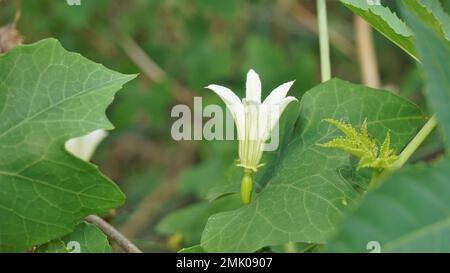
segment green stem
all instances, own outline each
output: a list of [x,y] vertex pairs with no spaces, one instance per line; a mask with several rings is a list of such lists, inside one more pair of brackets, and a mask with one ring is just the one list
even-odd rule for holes
[[370,181],[368,186],[370,191],[376,188],[377,187],[380,180],[379,178],[382,173],[378,170],[374,169],[372,175],[371,181]]
[[437,124],[437,120],[436,116],[432,116],[422,128],[418,133],[405,148],[401,153],[399,156],[398,160],[393,164],[392,169],[397,169],[402,167],[419,147],[422,143],[436,126]]
[[318,23],[319,27],[320,54],[321,64],[321,70],[322,82],[328,81],[331,77],[330,53],[329,45],[329,41],[327,21],[327,17],[326,0],[317,0]]
[[252,170],[246,169],[244,169],[244,175],[242,179],[241,186],[241,190],[240,194],[242,203],[244,204],[248,204],[251,202],[252,190]]
[[375,178],[373,176],[368,188],[372,190],[377,187],[380,182],[393,171],[398,169],[402,167],[409,159],[433,130],[437,124],[437,120],[436,116],[432,116],[421,129],[400,154],[397,160],[390,169],[385,170]]

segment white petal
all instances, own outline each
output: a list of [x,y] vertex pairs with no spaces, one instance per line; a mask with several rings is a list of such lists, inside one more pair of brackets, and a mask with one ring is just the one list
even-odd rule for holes
[[243,101],[245,117],[245,126],[246,138],[251,140],[255,140],[259,139],[258,134],[259,123],[260,103],[250,100],[244,99]]
[[246,87],[246,99],[248,100],[255,101],[260,103],[261,101],[261,82],[258,74],[252,69],[251,68],[247,74]]
[[229,106],[237,104],[242,104],[241,100],[240,99],[234,92],[227,88],[219,85],[212,84],[206,87],[207,88],[213,91],[224,101],[227,106]]
[[229,106],[229,108],[231,113],[232,113],[236,126],[237,130],[237,134],[238,140],[240,140],[244,138],[245,130],[245,114],[244,107],[242,103],[239,104],[231,106],[232,108],[231,110]]
[[294,97],[290,96],[281,100],[278,104],[269,106],[267,110],[267,119],[270,125],[269,126],[269,133],[275,126],[279,120],[280,117],[290,102],[298,100]]
[[296,98],[292,96],[289,96],[281,100],[279,104],[281,114],[280,112],[281,115],[289,103],[293,102],[294,101],[298,101],[297,98]]
[[259,127],[260,103],[255,101],[251,100],[244,99],[243,101],[245,116],[244,138],[239,142],[239,148],[240,166],[256,171],[258,167],[262,155],[263,149],[263,142],[260,138],[259,133]]
[[288,82],[287,82],[279,86],[272,91],[266,98],[263,103],[263,104],[268,106],[280,103],[280,101],[284,99],[295,81],[296,80]]
[[267,105],[261,104],[261,106],[259,116],[259,133],[260,139],[265,140],[268,136],[270,132],[270,127],[269,118],[270,118]]
[[96,148],[101,141],[107,136],[107,132],[103,130],[95,130],[89,134],[81,137],[75,138],[68,140],[65,145],[66,150],[70,152],[79,158],[89,162]]
[[224,102],[234,118],[237,129],[238,138],[240,138],[243,133],[244,129],[244,107],[240,99],[234,92],[227,88],[219,85],[211,84],[205,88],[207,88],[215,92]]

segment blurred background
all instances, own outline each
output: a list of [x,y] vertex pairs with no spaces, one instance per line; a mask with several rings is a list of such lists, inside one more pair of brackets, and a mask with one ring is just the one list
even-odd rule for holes
[[[316,1],[309,0],[80,0],[81,5],[70,5],[64,0],[0,0],[0,26],[14,28],[17,32],[9,32],[9,38],[31,43],[47,37],[56,37],[67,50],[78,52],[92,60],[122,73],[140,73],[139,77],[124,87],[108,110],[107,115],[116,127],[100,145],[92,161],[125,192],[128,201],[122,206],[104,217],[147,252],[172,251],[198,244],[206,221],[211,214],[239,207],[239,203],[232,194],[212,202],[216,189],[240,180],[240,174],[234,166],[237,148],[236,141],[174,141],[169,133],[174,120],[170,115],[171,108],[178,104],[193,105],[193,96],[203,96],[203,107],[210,103],[224,105],[217,96],[203,87],[214,82],[226,86],[243,96],[246,72],[252,67],[259,73],[263,83],[263,97],[279,84],[295,79],[295,83],[289,94],[300,99],[303,93],[320,82],[319,52],[316,19]],[[422,78],[412,58],[379,34],[372,30],[336,0],[329,0],[328,7],[331,47],[332,75],[345,80],[383,88],[424,105],[421,94]],[[427,146],[418,155],[430,157],[440,152],[440,144],[431,137]],[[396,12],[396,1],[382,1]],[[449,1],[442,1],[448,10]]]

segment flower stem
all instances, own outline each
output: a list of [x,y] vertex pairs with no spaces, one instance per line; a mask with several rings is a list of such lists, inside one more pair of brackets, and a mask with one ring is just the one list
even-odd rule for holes
[[403,150],[400,154],[396,162],[392,165],[390,169],[386,169],[380,174],[374,174],[370,183],[369,184],[369,189],[372,190],[376,188],[381,181],[393,171],[398,169],[402,167],[420,146],[437,125],[437,119],[435,115],[430,118],[416,135]]
[[328,81],[331,77],[330,53],[329,44],[329,37],[328,32],[327,19],[326,0],[317,0],[318,23],[319,27],[320,54],[321,64],[321,72],[322,82]]
[[244,175],[242,179],[241,186],[241,190],[240,194],[242,203],[244,204],[248,204],[251,202],[252,190],[252,170],[246,169],[244,169]]

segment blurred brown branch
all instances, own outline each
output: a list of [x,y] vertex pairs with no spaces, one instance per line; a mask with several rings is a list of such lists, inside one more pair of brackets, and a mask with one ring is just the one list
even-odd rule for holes
[[142,253],[142,251],[138,248],[120,232],[104,220],[98,216],[94,215],[89,215],[84,219],[88,222],[98,227],[105,235],[112,240],[118,245],[125,251],[129,253]]
[[166,80],[167,76],[166,74],[152,58],[148,55],[144,51],[131,37],[127,36],[123,40],[120,45],[132,62],[151,80],[158,83]]
[[16,27],[21,17],[21,1],[19,0],[15,0],[16,10],[13,24],[14,26],[15,27]]
[[171,89],[171,93],[177,101],[187,105],[191,105],[193,100],[194,92],[183,86],[177,81],[169,76],[139,45],[136,41],[129,36],[124,34],[121,35],[122,38],[119,44],[129,58],[143,73],[147,77],[152,81],[156,83],[161,83],[167,81],[171,83],[175,88]]
[[362,83],[370,87],[376,88],[380,88],[380,82],[377,59],[375,50],[373,40],[372,30],[368,23],[358,16],[354,16],[354,24],[356,40],[358,56],[358,58],[360,65],[362,79]]

